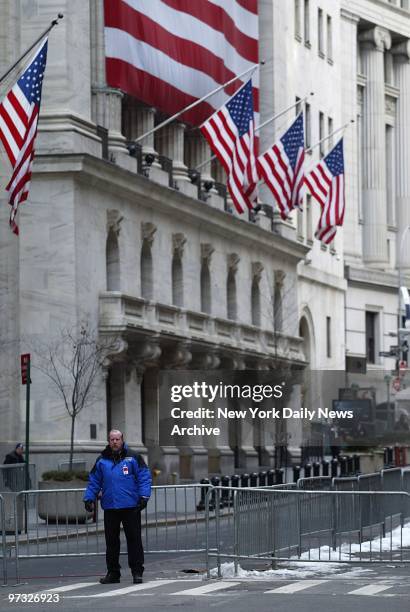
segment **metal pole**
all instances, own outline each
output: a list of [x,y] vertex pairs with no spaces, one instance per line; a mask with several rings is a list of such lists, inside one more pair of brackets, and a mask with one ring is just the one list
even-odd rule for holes
[[210,553],[209,532],[209,515],[210,507],[209,509],[210,504],[209,503],[210,487],[205,489],[205,526],[206,548],[206,569],[207,579],[211,579],[210,568]]
[[30,410],[30,387],[31,383],[30,372],[30,367],[31,357],[29,357],[27,365],[27,371],[26,394],[26,421],[25,444],[25,488],[27,491],[30,487],[29,478],[29,450]]
[[[259,64],[255,64],[242,73],[234,77],[225,83],[219,86],[201,98],[195,101],[186,107],[182,109],[147,132],[140,136],[136,138],[133,142],[137,143],[170,123],[182,114],[192,109],[204,101],[217,93],[235,81],[241,78],[250,72],[256,70],[259,66]],[[262,61],[261,64],[265,64]]]
[[26,56],[51,30],[54,26],[58,25],[60,19],[62,19],[64,15],[61,13],[59,13],[56,19],[54,19],[51,23],[40,35],[32,44],[15,62],[0,78],[0,84]]
[[356,122],[354,121],[356,120],[352,119],[351,120],[335,130],[328,135],[321,139],[313,145],[304,150],[306,153],[312,151],[313,149],[318,147],[321,143],[327,140],[337,133],[338,133],[343,130],[352,123]]
[[5,514],[5,510],[4,499],[0,494],[0,525],[2,533],[2,545],[3,567],[3,581],[4,585],[7,585],[7,573],[6,550],[6,537]]

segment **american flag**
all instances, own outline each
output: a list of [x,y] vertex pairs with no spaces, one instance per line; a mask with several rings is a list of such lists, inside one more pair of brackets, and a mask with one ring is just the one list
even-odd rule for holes
[[17,82],[7,94],[0,104],[0,137],[13,169],[13,174],[6,188],[9,193],[9,203],[12,207],[10,215],[10,225],[13,232],[18,235],[19,231],[16,220],[19,204],[27,200],[32,172],[32,166],[34,155],[34,145],[37,129],[41,98],[42,84],[46,65],[48,41],[47,37],[41,44],[35,55]]
[[200,129],[202,133],[208,141],[212,150],[218,158],[227,173],[227,184],[235,206],[239,213],[243,213],[246,208],[252,209],[257,195],[257,186],[258,178],[255,153],[253,97],[252,96],[252,83],[250,79],[226,104],[209,118]]
[[268,150],[258,158],[258,169],[272,193],[280,210],[281,217],[285,220],[293,209],[302,205],[304,188],[304,134],[303,117],[301,113],[281,138]]
[[[106,71],[108,85],[117,88],[168,115],[172,115],[227,81],[258,63],[258,19],[257,0],[105,0],[105,37]],[[193,125],[199,125],[224,103],[226,96],[221,92],[182,116],[182,120]],[[255,111],[258,112],[258,85],[254,78]],[[237,82],[227,88],[226,94],[233,95],[238,86]]]
[[312,195],[319,203],[321,207],[321,216],[315,234],[317,238],[328,245],[334,238],[336,234],[336,228],[343,225],[345,206],[344,171],[343,137],[333,148],[317,165],[306,177],[305,181]]

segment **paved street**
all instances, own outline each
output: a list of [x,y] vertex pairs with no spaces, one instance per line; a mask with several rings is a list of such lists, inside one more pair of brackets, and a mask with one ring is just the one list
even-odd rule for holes
[[[204,557],[196,554],[174,556],[165,555],[147,555],[145,581],[143,585],[133,585],[123,556],[123,572],[121,584],[101,586],[97,581],[104,572],[104,561],[103,557],[43,559],[21,561],[22,584],[13,585],[12,566],[8,587],[0,589],[0,610],[26,610],[29,602],[31,609],[51,609],[56,606],[62,611],[90,610],[90,605],[104,611],[120,606],[123,611],[142,607],[147,611],[161,609],[165,611],[181,606],[188,610],[203,610],[213,608],[247,612],[257,605],[258,612],[271,610],[289,612],[296,610],[322,612],[336,612],[349,609],[360,612],[377,612],[388,609],[392,612],[408,612],[410,599],[410,567],[401,565],[343,566],[339,569],[322,570],[319,574],[311,571],[307,577],[298,578],[295,570],[288,577],[284,576],[284,566],[278,570],[278,575],[267,579],[243,578],[204,579]],[[27,602],[11,602],[8,597],[13,594],[27,595]],[[47,603],[30,601],[36,595],[48,596],[51,601]],[[266,569],[262,562],[259,569]],[[185,573],[193,570],[200,573]]]

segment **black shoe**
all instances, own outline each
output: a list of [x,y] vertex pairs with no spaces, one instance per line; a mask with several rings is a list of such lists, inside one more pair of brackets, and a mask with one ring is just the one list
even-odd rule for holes
[[142,575],[137,573],[133,573],[133,583],[135,584],[139,584],[143,583],[143,579]]
[[105,577],[101,578],[99,582],[102,584],[109,584],[120,583],[120,574],[113,572],[108,572]]

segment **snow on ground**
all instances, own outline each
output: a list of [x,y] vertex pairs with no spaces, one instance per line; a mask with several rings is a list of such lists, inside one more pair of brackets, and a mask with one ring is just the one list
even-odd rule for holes
[[[375,570],[357,567],[347,571],[347,564],[339,563],[301,562],[288,562],[286,568],[271,569],[262,571],[256,570],[247,570],[239,566],[237,575],[235,576],[233,562],[221,564],[221,576],[225,579],[233,578],[237,579],[256,580],[269,580],[281,578],[286,579],[294,579],[311,578],[314,576],[323,576],[339,574],[346,578],[350,578],[370,575]],[[217,568],[211,569],[211,577],[217,577]]]
[[[303,553],[298,561],[296,556],[290,558],[285,567],[263,571],[253,570],[246,570],[239,566],[237,576],[234,575],[234,562],[222,563],[221,568],[222,577],[226,578],[263,580],[275,578],[309,578],[313,576],[343,574],[343,578],[348,578],[371,574],[375,570],[361,567],[347,567],[346,561],[357,561],[361,552],[367,558],[371,551],[376,559],[380,551],[387,552],[410,547],[410,523],[402,528],[399,526],[391,532],[387,533],[385,538],[377,537],[370,541],[363,542],[361,545],[357,543],[344,543],[334,551],[328,546],[323,546],[318,549],[312,549]],[[217,577],[217,567],[211,570],[211,577]]]

